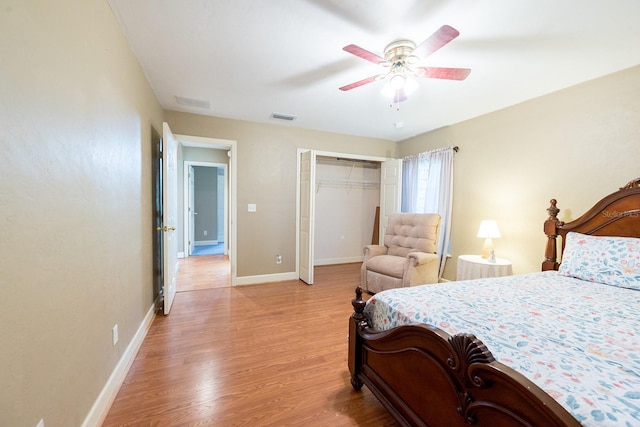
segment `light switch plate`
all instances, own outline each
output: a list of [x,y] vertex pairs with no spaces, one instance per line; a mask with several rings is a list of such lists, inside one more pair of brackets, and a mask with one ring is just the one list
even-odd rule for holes
[[248,204],[248,212],[256,212],[256,204]]

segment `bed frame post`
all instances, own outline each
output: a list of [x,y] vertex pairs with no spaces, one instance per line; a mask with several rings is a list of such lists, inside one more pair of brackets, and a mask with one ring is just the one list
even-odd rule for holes
[[545,259],[542,264],[542,271],[553,270],[557,270],[559,266],[557,259],[557,243],[556,239],[558,235],[558,226],[563,224],[563,222],[558,220],[557,215],[560,210],[556,207],[557,202],[556,199],[550,199],[550,206],[547,210],[549,216],[544,225],[544,231],[547,236],[547,240],[545,252]]
[[351,301],[354,311],[349,320],[349,331],[348,344],[349,342],[348,362],[349,370],[351,374],[351,384],[355,390],[361,390],[363,383],[358,376],[360,372],[362,360],[362,346],[360,336],[358,330],[362,327],[362,323],[367,321],[364,313],[364,309],[367,303],[362,298],[363,287],[358,286],[355,291],[355,298]]

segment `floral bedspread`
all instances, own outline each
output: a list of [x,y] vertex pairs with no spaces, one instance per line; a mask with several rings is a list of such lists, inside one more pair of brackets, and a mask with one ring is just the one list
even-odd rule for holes
[[455,282],[396,289],[378,293],[368,301],[365,311],[375,329],[386,330],[399,325],[424,323],[433,325],[451,334],[462,332],[474,334],[485,343],[496,359],[526,376],[560,403],[584,426],[640,426],[640,291],[584,281],[559,275],[555,272],[543,272],[506,277]]

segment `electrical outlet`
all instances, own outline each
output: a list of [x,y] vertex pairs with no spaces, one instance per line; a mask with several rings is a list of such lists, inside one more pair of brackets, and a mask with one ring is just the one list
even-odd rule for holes
[[113,345],[115,346],[118,342],[119,338],[118,333],[118,326],[119,325],[115,324],[112,329],[112,335]]
[[281,264],[282,262],[282,255],[278,254],[277,256],[276,254],[276,264]]
[[207,230],[204,230],[203,234],[204,232],[204,236],[207,236],[208,232]]

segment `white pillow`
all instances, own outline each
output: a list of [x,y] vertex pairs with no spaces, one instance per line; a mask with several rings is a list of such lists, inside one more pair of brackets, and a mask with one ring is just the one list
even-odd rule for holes
[[640,238],[583,235],[579,233],[570,232],[566,235],[565,246],[561,264],[558,271],[559,274],[593,282],[597,282],[613,286],[640,290]]

